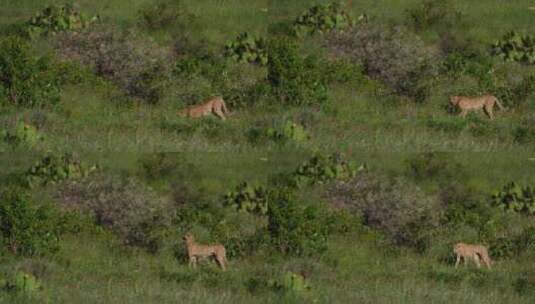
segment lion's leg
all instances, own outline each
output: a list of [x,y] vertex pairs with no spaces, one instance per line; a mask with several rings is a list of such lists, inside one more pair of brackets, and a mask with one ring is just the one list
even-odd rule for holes
[[460,255],[457,255],[456,259],[455,268],[457,268],[459,264],[461,259]]
[[189,262],[188,266],[191,268],[192,267],[194,263],[194,259],[196,259],[192,256],[189,257]]
[[463,118],[465,118],[467,114],[468,111],[466,109],[462,109],[459,115],[460,116]]
[[224,120],[226,119],[224,114],[221,110],[221,108],[214,108],[213,112],[216,116],[220,117],[223,121]]
[[227,108],[225,103],[223,103],[221,104],[223,112],[228,114],[229,112]]
[[477,253],[474,253],[473,258],[474,261],[477,267],[478,268],[482,267],[481,266],[479,257]]
[[490,259],[488,255],[482,255],[482,259],[484,263],[487,267],[489,269],[491,269],[491,263]]
[[488,115],[491,120],[495,119],[494,118],[493,115],[493,111],[492,106],[485,106],[484,109],[485,113]]
[[225,265],[224,256],[218,255],[216,255],[216,260],[223,271],[224,269],[225,271]]

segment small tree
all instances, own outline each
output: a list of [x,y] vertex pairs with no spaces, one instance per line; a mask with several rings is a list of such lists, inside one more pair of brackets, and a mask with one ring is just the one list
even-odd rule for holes
[[272,242],[278,250],[285,254],[308,255],[321,253],[326,250],[328,229],[323,220],[323,215],[320,209],[314,206],[304,206],[298,202],[293,194],[287,190],[280,190],[272,192],[268,210],[268,231],[271,238]]
[[319,67],[317,58],[313,57],[309,57],[305,58],[299,55],[298,50],[296,45],[286,38],[271,41],[268,52],[268,80],[275,94],[282,102],[290,104],[299,105],[321,104],[327,100],[327,89]]
[[21,38],[13,36],[3,39],[0,43],[0,99],[5,99],[11,103],[16,105],[29,106],[41,106],[55,103],[59,101],[60,91],[60,82],[57,74],[52,67],[48,57],[43,57],[39,58],[32,55],[28,43]]
[[40,255],[55,252],[58,248],[59,237],[65,230],[64,219],[54,207],[47,205],[36,205],[27,194],[21,193],[22,189],[9,189],[0,194],[0,236],[2,244],[13,253],[23,255]]

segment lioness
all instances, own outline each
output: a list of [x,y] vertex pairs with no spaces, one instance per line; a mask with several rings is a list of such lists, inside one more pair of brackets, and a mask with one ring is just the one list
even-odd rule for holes
[[224,120],[226,119],[224,113],[229,113],[226,107],[226,105],[222,97],[216,97],[206,101],[199,105],[191,106],[185,109],[178,112],[177,114],[180,116],[185,116],[193,118],[196,118],[212,114],[214,114]]
[[189,260],[189,266],[196,268],[197,259],[207,257],[215,257],[216,260],[220,267],[225,271],[227,263],[226,255],[226,251],[223,245],[219,244],[209,245],[203,245],[195,243],[193,235],[188,233],[182,238],[186,243],[187,248],[187,252]]
[[454,247],[453,251],[456,255],[456,260],[455,267],[456,269],[462,257],[465,266],[467,263],[467,259],[472,259],[479,269],[480,267],[480,258],[484,263],[490,270],[492,262],[488,254],[488,251],[486,247],[482,245],[477,245],[461,243],[457,243]]
[[485,112],[489,117],[490,119],[494,118],[493,114],[493,110],[494,104],[497,104],[500,109],[504,111],[504,108],[496,97],[492,95],[485,95],[477,97],[455,96],[450,97],[450,104],[461,109],[460,116],[465,117],[468,111],[474,111],[479,110],[483,108]]

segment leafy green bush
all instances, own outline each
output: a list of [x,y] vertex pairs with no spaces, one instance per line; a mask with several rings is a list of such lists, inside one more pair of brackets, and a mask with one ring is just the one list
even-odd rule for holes
[[315,33],[324,33],[336,30],[344,30],[352,26],[356,23],[355,19],[350,15],[341,2],[334,2],[327,4],[320,4],[312,7],[306,11],[296,19],[293,26],[294,30],[298,35],[308,33],[312,34]]
[[347,210],[353,213],[361,214],[365,224],[373,228],[379,229],[392,239],[394,243],[415,246],[425,249],[429,235],[438,224],[443,210],[435,197],[429,196],[412,184],[399,179],[393,180],[376,176],[369,173],[362,173],[350,180],[336,182],[327,189],[326,195],[333,207]]
[[98,21],[99,17],[98,16],[90,17],[86,16],[84,13],[80,12],[71,4],[60,5],[62,6],[52,5],[48,6],[38,13],[28,21],[28,32],[31,38],[43,34],[55,34],[59,32],[65,31],[80,30],[87,27],[92,23]]
[[345,33],[334,33],[328,36],[328,45],[333,55],[350,60],[364,67],[364,71],[370,76],[383,82],[395,92],[411,97],[418,101],[424,101],[429,95],[437,75],[436,54],[429,50],[418,36],[401,27],[389,28],[379,25],[366,23],[354,27]]
[[266,97],[272,97],[271,89],[265,78],[265,69],[260,70],[253,65],[237,65],[227,58],[220,54],[208,52],[209,53],[191,55],[180,57],[176,62],[172,73],[176,76],[176,97],[186,104],[195,104],[202,101],[208,96],[221,95],[231,109],[243,108],[264,101],[272,101]]
[[519,233],[513,236],[501,237],[494,240],[490,247],[490,252],[493,257],[498,258],[508,258],[521,255],[523,253],[532,251],[535,247],[535,227],[529,227],[524,229]]
[[0,40],[0,76],[0,102],[4,99],[13,104],[23,106],[42,106],[54,104],[59,101],[60,91],[60,85],[58,76],[52,67],[50,59],[45,56],[38,58],[31,53],[29,44],[20,37],[8,37]]
[[240,211],[250,212],[254,214],[265,215],[268,210],[269,192],[261,186],[255,187],[250,186],[246,181],[237,186],[235,190],[228,193],[223,197],[224,205],[231,206],[235,208]]
[[496,65],[492,57],[482,54],[474,54],[466,55],[458,52],[454,52],[446,56],[440,65],[440,70],[442,74],[463,84],[470,80],[477,82],[471,85],[468,89],[457,90],[456,94],[473,95],[478,95],[490,93],[498,97],[504,106],[509,107],[517,107],[525,102],[529,96],[533,94],[533,90],[535,87],[535,77],[532,75],[526,75],[513,67],[515,66]]
[[[177,171],[183,171],[179,169],[184,169],[184,167],[179,167],[186,163],[181,159],[181,155],[178,153],[170,153],[160,152],[158,153],[150,153],[142,157],[139,161],[142,171],[142,175],[149,180],[156,180],[160,178],[167,178]],[[193,168],[187,164],[188,165],[187,169],[190,173]]]
[[269,56],[268,65],[268,80],[276,97],[283,103],[297,105],[306,105],[321,104],[327,101],[327,88],[316,57],[311,57],[303,58],[299,53],[296,45],[288,39],[283,38],[271,41],[268,51]]
[[293,172],[289,176],[289,185],[299,187],[305,185],[320,184],[335,180],[347,180],[355,177],[358,172],[366,169],[365,165],[357,166],[355,162],[345,160],[342,154],[338,153],[334,153],[328,156],[318,154],[303,163]]
[[279,125],[271,127],[264,128],[260,127],[254,127],[249,130],[247,134],[249,140],[253,143],[258,143],[264,140],[270,140],[277,143],[284,144],[290,142],[301,143],[310,138],[303,126],[294,122],[289,120],[286,120]]
[[309,137],[302,126],[294,122],[290,121],[286,121],[286,123],[282,126],[280,130],[272,128],[267,129],[267,136],[275,141],[283,142],[291,140],[291,141],[300,142],[304,141]]
[[155,4],[152,3],[144,7],[139,11],[140,25],[151,30],[157,30],[172,27],[185,27],[185,22],[192,17],[185,9],[181,1],[162,0]]
[[29,298],[35,298],[37,295],[43,288],[39,280],[33,275],[29,273],[22,271],[17,271],[9,276],[5,281],[0,283],[0,288],[7,291],[20,293]]
[[523,271],[519,276],[513,283],[513,286],[516,292],[517,292],[521,295],[532,294],[535,287],[535,274],[531,271]]
[[418,181],[424,181],[447,182],[453,180],[462,180],[468,175],[463,168],[458,162],[454,161],[448,153],[434,152],[423,152],[415,155],[407,160],[407,171],[408,175]]
[[526,143],[531,142],[535,142],[535,115],[531,115],[533,116],[527,118],[520,122],[520,124],[513,130],[513,134],[515,142],[523,144]]
[[43,255],[55,252],[59,249],[58,243],[61,235],[66,232],[65,219],[54,207],[45,204],[37,205],[22,189],[16,188],[3,189],[0,195],[0,236],[2,244],[11,252],[15,254],[31,256],[34,255]]
[[479,240],[493,241],[498,232],[503,231],[505,227],[510,226],[511,219],[502,212],[493,207],[486,202],[487,195],[473,187],[469,186],[465,179],[451,180],[448,183],[441,185],[439,194],[441,205],[444,209],[441,224],[451,227],[452,230],[456,232],[466,229],[471,232],[473,237]]
[[[267,223],[266,217],[257,212],[240,212],[236,210],[235,205],[229,208],[216,202],[208,202],[197,196],[185,200],[180,196],[176,202],[179,206],[176,210],[176,216],[173,222],[178,228],[181,237],[187,232],[193,232],[200,242],[218,242],[223,244],[227,251],[228,257],[243,257],[266,247],[269,243],[269,236],[266,235],[265,230]],[[175,248],[175,256],[180,259],[185,257],[185,245],[181,241]]]
[[276,291],[291,292],[299,293],[307,291],[311,289],[310,285],[301,274],[299,274],[289,271],[288,271],[283,274],[281,278],[268,280],[267,286]]
[[440,26],[441,29],[450,29],[459,22],[460,13],[454,9],[454,5],[451,0],[441,1],[423,0],[415,7],[407,10],[410,23],[415,29],[419,31],[426,30],[430,28],[435,28]]
[[96,173],[79,181],[67,181],[61,188],[58,194],[60,202],[65,208],[89,214],[97,224],[110,229],[120,237],[125,244],[143,247],[152,252],[156,251],[160,248],[162,240],[171,222],[171,215],[172,205],[170,201],[160,199],[154,191],[133,178],[122,178],[114,176],[103,176]]
[[270,237],[271,244],[279,251],[284,254],[303,255],[315,255],[324,252],[327,248],[327,240],[328,230],[324,223],[324,215],[321,209],[312,205],[306,206],[299,202],[295,196],[290,191],[282,189],[273,193],[269,200],[267,216],[268,220],[267,231]]
[[496,41],[493,45],[493,53],[506,61],[514,61],[531,64],[535,64],[535,38],[529,35],[523,35],[515,31],[511,31],[504,35],[500,40]]
[[170,60],[165,52],[153,41],[132,32],[124,32],[112,27],[91,27],[91,28],[80,33],[65,33],[59,37],[56,47],[61,56],[65,59],[77,61],[83,64],[91,66],[98,75],[112,82],[123,90],[128,96],[143,100],[149,103],[156,103],[162,98],[169,79],[169,65],[165,63]]
[[78,179],[86,176],[98,169],[99,168],[95,165],[90,166],[83,163],[72,154],[67,153],[60,156],[50,154],[45,156],[40,159],[30,168],[23,174],[27,184],[31,187],[39,185],[55,184],[68,179]]
[[106,85],[105,80],[99,77],[93,72],[92,68],[84,65],[78,62],[70,61],[57,61],[54,67],[57,72],[60,82],[63,85],[68,84],[72,85],[76,85],[84,83],[89,84],[95,86],[102,86]]
[[362,228],[363,220],[361,214],[353,213],[346,209],[342,209],[330,208],[325,219],[325,224],[329,232],[329,235],[341,235],[352,232],[357,231]]
[[29,147],[35,146],[38,142],[43,140],[43,138],[37,130],[36,128],[31,125],[26,123],[23,121],[19,121],[13,133],[6,131],[0,132],[0,138],[11,146],[16,147],[22,145]]
[[237,38],[233,41],[228,41],[225,47],[226,52],[226,56],[228,56],[239,62],[243,62],[256,63],[264,66],[268,64],[267,44],[266,40],[262,38],[256,38],[245,31],[244,33],[239,34]]
[[535,189],[529,186],[522,187],[514,182],[512,182],[505,185],[504,186],[501,191],[496,191],[492,196],[492,203],[496,206],[505,211],[511,211],[528,214],[535,214]]
[[324,60],[320,62],[320,67],[326,83],[330,83],[334,82],[339,83],[347,83],[353,81],[359,83],[363,83],[367,80],[364,75],[364,70],[362,66],[351,61],[347,59]]
[[270,85],[264,81],[258,81],[254,83],[243,87],[235,88],[229,90],[224,92],[223,96],[228,105],[230,105],[233,109],[244,108],[248,106],[269,102],[272,92]]

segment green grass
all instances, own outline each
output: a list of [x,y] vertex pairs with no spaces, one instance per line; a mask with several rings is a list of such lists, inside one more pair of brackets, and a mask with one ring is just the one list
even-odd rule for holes
[[[534,119],[535,101],[531,96],[524,106],[511,111],[497,111],[496,120],[490,121],[480,112],[463,119],[447,112],[445,108],[449,95],[458,88],[439,82],[428,102],[419,104],[393,96],[376,95],[371,84],[335,84],[329,88],[329,104],[315,109],[266,104],[230,110],[234,113],[224,122],[211,118],[194,120],[176,117],[176,111],[197,100],[188,100],[180,93],[200,91],[206,94],[213,88],[175,78],[163,101],[156,105],[122,101],[117,88],[87,82],[65,87],[59,105],[42,109],[25,109],[7,105],[0,105],[0,130],[12,131],[19,120],[40,124],[39,131],[45,140],[34,147],[11,147],[0,139],[0,183],[4,183],[10,174],[24,171],[45,153],[75,152],[84,162],[100,164],[106,174],[135,176],[150,185],[163,197],[171,196],[176,184],[184,183],[199,193],[199,202],[217,203],[225,193],[243,181],[263,186],[276,173],[291,171],[315,152],[341,151],[357,163],[366,163],[371,171],[415,182],[430,195],[437,195],[443,182],[439,175],[424,181],[414,181],[408,172],[408,160],[421,152],[435,151],[446,152],[448,161],[458,163],[468,178],[459,172],[453,178],[486,195],[512,181],[525,185],[535,185],[535,140],[529,138],[524,142],[515,141],[515,132],[523,120]],[[21,269],[35,274],[44,286],[37,298],[29,298],[11,291],[0,290],[0,303],[352,303],[534,303],[535,293],[516,289],[523,276],[531,274],[534,257],[530,254],[499,260],[492,271],[470,268],[457,270],[443,258],[450,244],[434,244],[429,252],[420,253],[413,249],[391,245],[381,234],[365,227],[349,234],[331,237],[328,252],[318,257],[288,257],[261,251],[250,256],[231,259],[230,270],[224,273],[209,263],[203,263],[198,270],[190,270],[185,262],[175,259],[172,248],[181,242],[179,238],[167,238],[163,251],[155,254],[122,245],[111,233],[90,231],[67,235],[61,242],[60,252],[48,257],[20,258],[0,250],[0,276]],[[329,1],[281,0],[191,0],[182,2],[193,18],[187,27],[191,38],[215,53],[222,51],[225,42],[245,31],[261,36],[267,35],[270,24],[291,21],[311,5]],[[524,0],[506,2],[486,0],[475,3],[456,0],[455,5],[472,24],[460,37],[480,45],[488,45],[511,29],[533,33],[535,12],[527,9],[533,2]],[[122,0],[100,1],[79,0],[78,4],[84,11],[102,16],[105,23],[118,25],[155,38],[163,48],[173,43],[178,30],[172,28],[150,33],[138,24],[139,9],[157,2],[150,0],[126,1]],[[406,10],[418,4],[417,0],[353,1],[352,11],[356,14],[365,12],[375,20],[392,24],[406,23]],[[253,143],[247,137],[252,127],[271,128],[286,120],[297,122],[304,126],[311,139],[283,144],[270,140]],[[10,24],[24,22],[45,5],[63,1],[0,0],[0,31]],[[300,294],[278,291],[263,285],[252,288],[252,282],[278,279],[288,271],[304,274],[312,290]],[[167,175],[152,179],[146,177],[141,165],[143,160],[161,152],[177,166]],[[230,63],[231,80],[235,86],[244,86],[265,75],[265,69]],[[321,38],[303,40],[303,53],[322,53]],[[37,53],[52,52],[51,37],[34,41]],[[431,30],[421,33],[429,45],[437,42],[439,35]],[[512,230],[531,225],[529,217],[510,224]],[[479,238],[473,228],[466,228],[454,235]],[[54,186],[33,194],[51,196]],[[204,227],[196,227],[209,240],[210,232]],[[312,188],[309,197],[319,200]],[[533,72],[533,67],[524,67],[523,72]],[[435,242],[451,239],[436,237]]]

